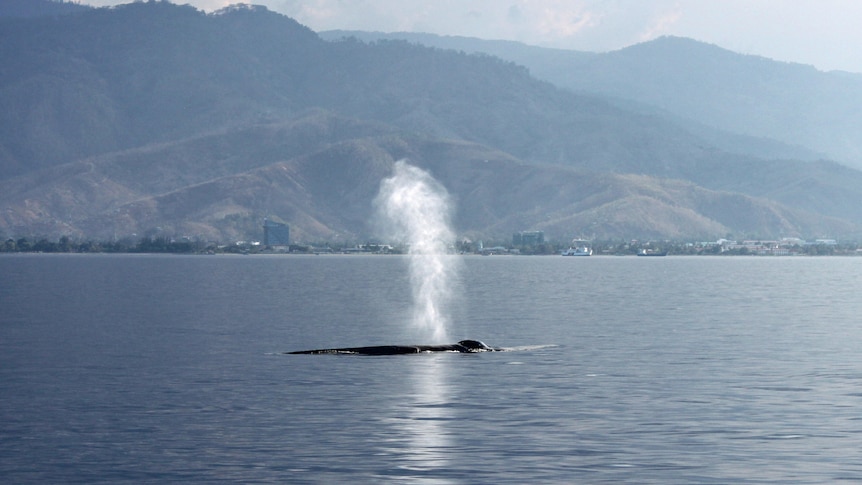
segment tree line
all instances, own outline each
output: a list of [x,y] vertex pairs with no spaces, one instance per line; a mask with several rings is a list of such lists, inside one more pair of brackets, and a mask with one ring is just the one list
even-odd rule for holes
[[67,236],[62,236],[58,241],[51,241],[46,238],[42,238],[32,241],[25,237],[7,239],[0,247],[0,252],[12,253],[19,252],[58,253],[192,253],[207,251],[207,244],[185,241],[176,241],[166,237],[146,237],[137,241],[129,239],[108,242],[102,241],[74,241]]

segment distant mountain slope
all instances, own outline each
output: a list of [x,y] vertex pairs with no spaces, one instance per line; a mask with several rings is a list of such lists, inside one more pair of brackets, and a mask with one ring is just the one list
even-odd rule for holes
[[574,95],[533,79],[524,68],[495,58],[420,47],[403,42],[387,42],[371,45],[358,42],[324,43],[310,30],[285,17],[256,7],[234,8],[216,15],[206,15],[192,8],[163,3],[139,3],[77,15],[60,22],[37,19],[1,26],[0,59],[7,68],[0,73],[0,177],[90,156],[261,121],[290,118],[306,109],[320,107],[358,118],[375,120],[418,132],[473,141],[498,148],[532,162],[680,178],[684,166],[718,163],[724,156],[674,122],[659,115],[622,109],[602,97]]
[[0,184],[0,227],[10,233],[60,234],[108,239],[152,234],[220,241],[246,239],[259,233],[262,217],[275,215],[291,224],[294,239],[309,241],[335,240],[360,241],[373,238],[373,202],[382,179],[390,174],[395,161],[404,158],[430,171],[451,193],[458,207],[454,223],[462,236],[507,238],[513,232],[528,229],[544,230],[550,240],[567,240],[579,234],[605,238],[715,238],[734,233],[768,236],[816,234],[862,234],[862,219],[855,222],[796,209],[762,198],[701,188],[692,183],[637,175],[614,174],[524,163],[504,152],[474,143],[407,134],[379,124],[358,122],[318,111],[294,122],[260,125],[243,130],[206,135],[80,161],[16,177]]
[[5,18],[21,18],[62,15],[81,12],[89,9],[90,7],[73,2],[64,0],[3,0],[0,4],[0,19]]
[[599,56],[572,68],[567,87],[640,100],[687,117],[735,132],[772,138],[789,143],[801,144],[830,155],[857,168],[862,167],[862,74],[824,73],[805,65],[777,62],[762,57],[741,55],[710,45],[683,38],[666,37]]
[[75,159],[229,127],[274,116],[281,118],[303,107],[303,83],[296,82],[316,56],[315,46],[321,43],[314,33],[286,17],[251,7],[209,16],[190,7],[158,2],[128,4],[109,9],[95,9],[84,14],[54,19],[28,19],[0,25],[0,89],[0,177]]
[[[706,138],[724,148],[748,154],[773,153],[796,158],[829,157],[857,168],[862,168],[862,74],[818,71],[810,66],[779,62],[760,57],[738,54],[713,45],[679,37],[666,37],[613,52],[598,54],[535,47],[507,41],[488,41],[470,38],[411,33],[386,33],[350,31],[329,31],[319,34],[329,41],[351,36],[370,42],[383,39],[399,39],[433,47],[485,53],[526,66],[538,78],[575,91],[601,94],[654,106],[677,116],[753,139],[717,137],[716,132],[703,132]],[[764,146],[757,138],[768,138],[786,143],[790,147]],[[733,147],[736,142],[751,146]]]
[[395,159],[408,158],[432,171],[458,200],[458,232],[479,237],[507,237],[515,230],[544,229],[551,238],[583,234],[610,237],[722,237],[728,234],[826,236],[862,235],[862,172],[827,163],[765,160],[723,151],[658,110],[632,108],[603,96],[576,94],[534,79],[524,67],[494,57],[419,46],[400,41],[367,44],[359,41],[327,42],[293,20],[258,7],[237,6],[212,14],[164,2],[145,2],[60,17],[0,22],[0,236],[97,237],[160,234],[223,240],[260,238],[260,219],[267,214],[289,222],[297,239],[369,238],[370,200]]
[[586,62],[600,55],[595,53],[562,49],[556,49],[533,46],[514,41],[498,40],[487,40],[461,36],[449,36],[412,32],[394,32],[390,33],[349,30],[332,30],[317,32],[321,38],[330,41],[338,41],[348,38],[354,38],[367,43],[371,43],[383,40],[401,40],[430,47],[464,52],[468,54],[487,54],[529,68],[532,75],[540,79],[552,82],[568,76],[570,67],[574,63]]

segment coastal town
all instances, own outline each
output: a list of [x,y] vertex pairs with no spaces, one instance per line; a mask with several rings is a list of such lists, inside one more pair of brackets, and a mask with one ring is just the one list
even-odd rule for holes
[[[723,238],[713,241],[638,240],[612,241],[578,238],[565,242],[546,240],[541,230],[515,233],[510,240],[474,241],[464,238],[449,247],[452,254],[497,256],[680,256],[862,256],[862,244],[855,241],[848,242],[825,238],[809,240],[798,238],[732,240]],[[224,243],[198,241],[191,238],[153,237],[127,238],[104,242],[76,241],[64,236],[55,242],[47,239],[9,238],[0,243],[0,253],[161,253],[196,254],[407,254],[410,248],[400,243],[371,242],[359,243],[313,242],[297,242],[267,237],[262,241],[239,241]]]

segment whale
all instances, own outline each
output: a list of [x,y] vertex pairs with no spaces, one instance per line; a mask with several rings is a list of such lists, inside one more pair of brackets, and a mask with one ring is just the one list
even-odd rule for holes
[[502,351],[503,349],[491,347],[480,341],[476,340],[462,340],[454,344],[432,345],[391,345],[322,349],[307,350],[284,352],[287,354],[337,354],[370,355],[374,356],[391,355],[412,354],[436,352],[476,353],[481,352]]

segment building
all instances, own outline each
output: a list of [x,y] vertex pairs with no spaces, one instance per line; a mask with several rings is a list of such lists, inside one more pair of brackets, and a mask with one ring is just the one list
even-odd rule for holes
[[536,246],[544,243],[545,241],[543,231],[524,231],[513,234],[512,243],[513,246]]
[[288,246],[290,233],[289,224],[279,223],[264,218],[263,231],[264,229],[264,246]]

